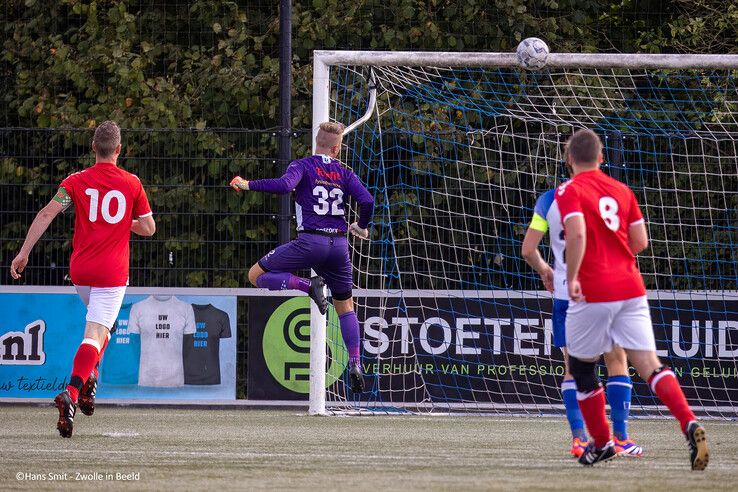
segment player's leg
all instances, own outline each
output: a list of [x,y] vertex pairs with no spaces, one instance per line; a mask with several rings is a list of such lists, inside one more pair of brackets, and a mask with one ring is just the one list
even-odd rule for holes
[[604,358],[608,374],[606,389],[607,400],[611,408],[610,417],[613,429],[613,440],[615,444],[616,451],[619,455],[635,457],[642,456],[643,449],[630,439],[627,432],[627,423],[629,414],[632,390],[632,382],[630,377],[627,358],[624,350],[616,345],[612,351],[604,354]]
[[586,448],[588,441],[587,435],[584,426],[584,422],[577,398],[577,385],[569,366],[569,359],[566,347],[561,347],[565,368],[565,374],[561,386],[562,397],[564,404],[567,418],[572,436],[572,442],[570,450],[570,454],[577,458],[581,456]]
[[345,299],[339,299],[336,297],[343,297],[347,294],[333,294],[333,303],[339,318],[339,322],[343,340],[347,348],[349,359],[349,380],[351,391],[355,393],[361,393],[364,389],[363,373],[361,368],[360,355],[360,329],[357,317],[355,311],[352,297]]
[[78,405],[83,414],[90,416],[94,414],[97,384],[99,377],[99,366],[108,343],[125,295],[126,286],[99,288],[91,288],[90,300],[88,307],[87,322],[94,322],[107,328],[106,336],[101,344],[97,360],[92,372],[80,390],[78,398]]
[[65,390],[56,396],[55,403],[59,412],[59,417],[57,423],[57,428],[62,437],[71,437],[73,430],[73,422],[76,412],[79,393],[85,383],[92,373],[95,365],[99,359],[100,349],[103,342],[107,337],[107,328],[97,323],[87,321],[85,328],[84,337],[73,359],[73,366],[70,381]]
[[330,288],[334,306],[339,319],[340,328],[349,358],[349,380],[351,389],[355,394],[363,391],[364,383],[360,360],[360,328],[353,301],[352,294],[353,283],[352,270],[348,248],[348,240],[344,237],[332,238],[330,251],[324,262],[316,268],[316,272],[324,278],[328,287]]
[[577,398],[582,415],[591,439],[585,451],[579,459],[580,464],[591,465],[600,461],[604,461],[616,456],[613,443],[610,439],[610,430],[606,415],[604,391],[596,372],[596,364],[602,353],[612,351],[609,329],[612,318],[612,303],[594,303],[576,302],[569,304],[566,320],[566,339],[569,356],[569,367],[577,386]]
[[624,306],[613,323],[612,332],[615,343],[623,347],[640,376],[649,383],[652,390],[669,409],[673,416],[679,421],[681,429],[689,442],[691,469],[702,470],[708,465],[709,454],[704,428],[697,422],[696,417],[689,406],[675,375],[670,369],[662,364],[657,355],[651,320],[646,296],[624,301]]
[[570,454],[575,457],[580,457],[584,451],[588,442],[584,427],[584,423],[577,399],[576,395],[577,389],[576,383],[570,371],[566,346],[565,330],[566,312],[568,305],[568,300],[553,298],[553,305],[552,321],[553,327],[553,344],[562,350],[565,370],[565,374],[561,386],[561,391],[567,418],[572,436],[572,445],[570,449]]
[[[94,393],[96,389],[96,379],[94,373],[94,368],[99,362],[102,351],[109,338],[109,328],[113,326],[121,306],[126,287],[102,288],[77,287],[82,299],[87,305],[87,312],[84,337],[74,357],[70,381],[65,390],[55,397],[55,403],[59,412],[57,427],[62,437],[71,437],[73,430],[73,421],[76,411],[79,397],[83,391],[86,398],[84,405],[86,414],[91,415],[94,410]],[[85,387],[86,383],[94,378],[93,385]]]
[[[88,286],[75,286],[77,292],[85,306],[88,307],[90,300],[90,296],[92,288]],[[112,328],[101,348],[100,357],[93,371],[94,372],[95,380],[99,379],[99,365],[102,358],[102,355],[111,337]]]
[[309,279],[296,276],[290,272],[311,268],[322,261],[325,257],[330,246],[328,237],[308,234],[300,234],[298,238],[271,251],[250,268],[248,276],[250,281],[254,286],[275,291],[284,290],[299,290],[309,295],[316,303],[323,315],[327,310],[327,303],[324,280],[319,276]]

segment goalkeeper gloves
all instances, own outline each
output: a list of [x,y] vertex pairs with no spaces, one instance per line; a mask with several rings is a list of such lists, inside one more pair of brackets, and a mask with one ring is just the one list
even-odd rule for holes
[[238,175],[231,180],[230,185],[234,190],[239,191],[249,191],[249,181],[245,180]]
[[349,226],[349,231],[352,235],[361,239],[368,239],[369,235],[368,229],[366,229],[359,227],[358,223],[354,222]]

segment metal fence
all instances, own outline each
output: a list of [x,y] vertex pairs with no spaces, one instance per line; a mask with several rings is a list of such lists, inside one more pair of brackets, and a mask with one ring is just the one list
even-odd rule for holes
[[[246,287],[248,268],[277,243],[278,197],[264,194],[236,194],[227,184],[236,173],[249,178],[274,177],[278,174],[276,156],[277,134],[275,130],[248,130],[210,129],[201,131],[182,129],[152,130],[135,129],[123,131],[123,149],[119,163],[121,167],[140,176],[147,192],[157,224],[157,233],[149,239],[132,235],[130,281],[131,286],[154,287]],[[4,270],[0,276],[0,284],[57,286],[71,285],[68,271],[75,212],[70,210],[57,217],[33,251],[21,281],[13,281],[6,270],[17,252],[36,213],[50,200],[65,176],[94,164],[94,157],[90,150],[91,131],[83,129],[55,130],[16,128],[1,128],[0,133],[0,264]],[[239,335],[237,362],[239,396],[244,397],[247,357],[247,333],[248,301],[239,298],[237,323]],[[296,132],[296,144],[309,140],[309,131]]]

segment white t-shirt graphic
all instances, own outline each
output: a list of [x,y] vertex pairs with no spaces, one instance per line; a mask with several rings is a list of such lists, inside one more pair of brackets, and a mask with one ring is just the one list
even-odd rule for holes
[[184,385],[183,349],[183,334],[195,334],[196,326],[192,306],[172,296],[152,296],[131,306],[128,328],[129,333],[140,333],[141,349],[138,384],[142,386],[157,387],[176,387]]

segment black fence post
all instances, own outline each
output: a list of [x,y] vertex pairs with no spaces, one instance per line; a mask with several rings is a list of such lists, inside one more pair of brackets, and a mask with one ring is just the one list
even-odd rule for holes
[[[285,172],[291,160],[291,139],[292,135],[291,120],[291,88],[292,76],[291,69],[292,47],[291,39],[292,33],[291,10],[291,0],[280,0],[280,68],[279,97],[280,105],[278,144],[278,166],[281,175]],[[278,226],[278,238],[279,244],[284,244],[290,241],[290,222],[292,217],[291,194],[285,194],[280,197],[280,208]]]

